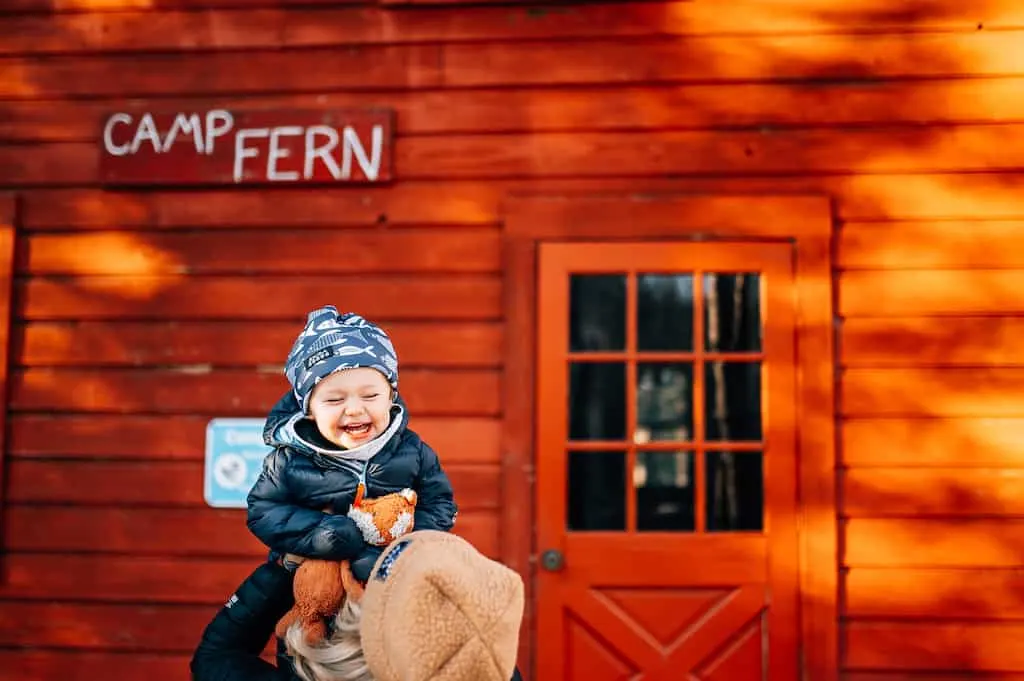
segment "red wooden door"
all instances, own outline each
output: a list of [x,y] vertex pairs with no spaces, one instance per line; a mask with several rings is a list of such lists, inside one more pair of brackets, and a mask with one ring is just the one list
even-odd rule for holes
[[794,325],[793,250],[784,243],[542,243],[539,271],[536,540],[542,558],[537,583],[537,670],[540,681],[694,681],[794,681],[798,674]]

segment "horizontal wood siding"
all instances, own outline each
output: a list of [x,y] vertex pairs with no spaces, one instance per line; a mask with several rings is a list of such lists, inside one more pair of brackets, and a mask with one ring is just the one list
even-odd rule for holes
[[[843,678],[849,681],[1024,681],[1024,352],[1024,4],[1010,0],[867,0],[595,3],[540,7],[461,2],[427,8],[414,1],[224,0],[8,0],[0,10],[0,190],[20,196],[15,269],[0,610],[0,679],[187,679],[187,659],[204,623],[262,552],[239,512],[206,508],[201,497],[204,427],[213,415],[261,416],[285,387],[279,366],[306,309],[329,301],[385,323],[396,337],[414,426],[443,454],[463,508],[459,530],[492,556],[500,553],[500,433],[502,364],[501,201],[512,193],[654,192],[829,195],[835,202],[839,375],[841,542],[839,594]],[[396,109],[395,182],[387,187],[162,188],[108,193],[97,185],[101,118],[127,102],[164,109],[382,107]]]

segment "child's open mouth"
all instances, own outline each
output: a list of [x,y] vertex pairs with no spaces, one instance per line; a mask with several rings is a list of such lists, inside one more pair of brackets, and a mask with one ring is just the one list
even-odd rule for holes
[[349,435],[356,438],[363,437],[369,434],[371,427],[371,423],[362,423],[360,424],[352,424],[344,426],[343,427],[344,432]]

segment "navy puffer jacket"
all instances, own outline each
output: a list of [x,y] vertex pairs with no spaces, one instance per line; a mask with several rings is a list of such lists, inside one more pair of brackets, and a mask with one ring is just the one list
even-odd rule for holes
[[275,552],[333,560],[354,560],[353,569],[357,578],[365,579],[381,549],[367,545],[355,523],[345,515],[353,501],[361,474],[365,474],[367,498],[376,498],[408,487],[417,491],[418,499],[414,519],[415,529],[452,530],[457,512],[452,487],[436,453],[407,426],[407,411],[401,400],[392,407],[391,438],[365,462],[341,458],[341,451],[320,435],[313,421],[303,417],[293,394],[289,392],[273,408],[264,429],[264,441],[275,449],[265,459],[263,471],[248,496],[248,528]]

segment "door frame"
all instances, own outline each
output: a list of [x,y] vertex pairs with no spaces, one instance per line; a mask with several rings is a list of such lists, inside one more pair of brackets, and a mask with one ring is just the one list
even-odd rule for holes
[[527,592],[520,651],[521,669],[529,679],[535,679],[533,599],[537,560],[534,532],[535,385],[538,245],[544,241],[689,240],[730,240],[791,242],[795,250],[796,328],[796,422],[802,425],[797,434],[800,655],[803,679],[834,681],[838,678],[838,521],[836,510],[835,373],[832,268],[832,214],[830,198],[816,195],[714,196],[635,194],[570,195],[539,194],[510,196],[503,202],[503,276],[504,362],[501,461],[502,483],[499,528],[502,561],[523,575]]
[[[11,362],[11,340],[13,321],[13,276],[15,268],[15,243],[20,201],[15,193],[0,193],[0,395],[4,395],[4,408],[0,410],[0,516],[5,505],[4,490],[7,484],[4,478],[5,462],[5,455],[8,446],[7,433],[7,419],[9,404],[9,378]],[[5,537],[0,527],[0,546],[4,546]]]

